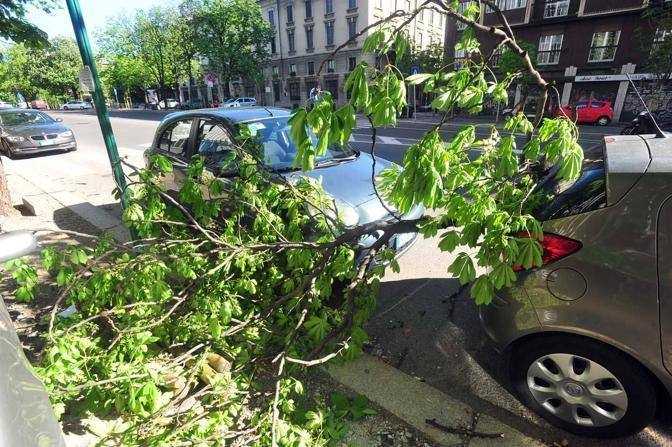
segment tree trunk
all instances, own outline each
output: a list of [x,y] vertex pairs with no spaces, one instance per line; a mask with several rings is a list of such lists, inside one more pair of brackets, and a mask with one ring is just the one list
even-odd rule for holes
[[11,198],[10,198],[8,186],[4,172],[4,168],[1,160],[0,163],[0,216],[8,216],[12,208]]

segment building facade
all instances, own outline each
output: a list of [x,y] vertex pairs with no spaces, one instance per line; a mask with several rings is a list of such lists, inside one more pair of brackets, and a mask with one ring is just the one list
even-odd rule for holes
[[[266,105],[293,107],[300,105],[308,99],[311,89],[319,84],[323,90],[328,90],[339,104],[347,100],[343,87],[347,75],[360,61],[375,62],[374,57],[362,53],[362,45],[367,36],[376,30],[370,30],[350,42],[336,54],[331,56],[335,49],[370,25],[399,9],[410,11],[422,0],[259,0],[264,16],[274,30],[274,38],[269,44],[271,58],[264,72],[264,89],[262,101]],[[443,42],[446,18],[436,12],[426,10],[409,24],[408,32],[416,46],[423,48],[433,43]]]
[[[641,108],[640,102],[633,99],[637,96],[630,86],[626,75],[631,75],[645,92],[654,75],[644,72],[643,63],[648,54],[642,50],[639,38],[643,27],[650,26],[641,17],[648,7],[672,6],[672,2],[663,0],[496,0],[509,22],[518,40],[527,42],[535,47],[537,67],[546,80],[553,82],[560,93],[553,100],[564,105],[591,98],[610,100],[615,110],[615,120],[630,120]],[[499,25],[499,19],[496,13],[488,8],[482,8],[480,22],[485,25]],[[453,48],[460,35],[460,26],[452,22],[447,26],[455,28],[453,32],[447,31],[446,48]],[[484,51],[490,51],[495,45],[482,35],[485,41]],[[520,100],[520,85],[513,102]],[[459,59],[465,55],[453,52],[453,56]],[[653,107],[668,107],[672,105],[657,104]],[[664,103],[672,99],[672,88],[668,100],[658,101]]]

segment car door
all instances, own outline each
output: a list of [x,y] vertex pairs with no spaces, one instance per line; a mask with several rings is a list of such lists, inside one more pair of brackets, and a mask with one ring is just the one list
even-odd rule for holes
[[605,103],[601,101],[591,101],[588,108],[588,122],[595,122],[602,116],[604,111]]
[[186,171],[191,152],[192,135],[194,118],[185,118],[171,123],[166,127],[164,127],[157,143],[156,153],[166,156],[171,162],[173,166],[173,172],[164,176],[163,181],[168,193],[176,197],[186,176]]
[[583,101],[576,103],[575,111],[576,121],[580,123],[586,122],[588,120],[589,114],[588,102],[584,101]]
[[212,119],[202,118],[198,124],[197,136],[194,147],[194,153],[204,158],[207,169],[205,175],[203,190],[203,196],[210,199],[221,198],[221,195],[212,195],[207,186],[210,180],[214,180],[215,176],[219,176],[230,157],[233,155],[234,140],[232,136],[231,129],[223,123]]

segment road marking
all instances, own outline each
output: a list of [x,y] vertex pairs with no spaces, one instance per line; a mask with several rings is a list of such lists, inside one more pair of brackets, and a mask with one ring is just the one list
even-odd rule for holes
[[384,144],[399,145],[403,144],[397,138],[385,136],[378,136],[379,140]]

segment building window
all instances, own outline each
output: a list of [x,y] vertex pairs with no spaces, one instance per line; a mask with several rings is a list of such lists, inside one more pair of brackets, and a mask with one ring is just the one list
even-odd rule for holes
[[417,40],[419,48],[422,49],[423,47],[423,35],[424,34],[420,33],[418,35],[418,40]]
[[544,8],[544,18],[550,18],[566,16],[568,13],[570,0],[546,0]]
[[349,57],[348,60],[348,69],[349,71],[353,71],[356,67],[357,63],[357,58],[355,57]]
[[273,66],[272,68],[272,72],[273,76],[279,76],[279,67],[277,66]]
[[375,7],[379,9],[381,9],[384,7],[382,6],[383,0],[376,0]]
[[334,73],[335,71],[335,61],[332,59],[331,59],[327,61],[327,72],[330,73]]
[[[470,1],[467,1],[459,3],[458,7],[457,12],[463,15],[466,11],[469,6],[472,2]],[[457,20],[456,25],[457,30],[463,30],[467,28],[467,24],[458,21]]]
[[286,8],[287,16],[287,22],[290,23],[294,21],[293,12],[293,4],[288,4]]
[[289,75],[291,76],[295,76],[297,75],[297,71],[296,64],[290,64],[289,67]]
[[312,8],[312,0],[306,0],[305,3],[305,17],[307,18],[311,18],[313,17]]
[[275,19],[274,10],[272,9],[268,11],[268,20],[271,27],[275,27]]
[[307,74],[310,75],[314,75],[315,73],[315,66],[314,61],[308,61],[307,64]]
[[300,94],[300,83],[298,82],[290,82],[289,85],[289,92],[290,100],[295,101],[297,101],[301,99]]
[[336,79],[328,79],[330,80],[326,80],[325,85],[326,90],[330,92],[334,101],[338,101],[338,80]]
[[306,36],[307,50],[312,51],[314,48],[313,31],[313,27],[311,26],[306,28]]
[[454,64],[456,69],[458,69],[462,67],[468,58],[469,57],[468,53],[465,50],[462,49],[458,50],[454,50]]
[[[527,5],[527,0],[496,0],[495,3],[501,11],[516,9],[525,8]],[[487,11],[490,13],[494,12],[493,8],[487,7]]]
[[541,36],[539,42],[537,60],[538,64],[543,65],[547,65],[558,64],[562,47],[563,37],[562,33],[557,35],[551,35]]
[[614,60],[620,37],[620,30],[616,31],[611,31],[594,33],[591,44],[588,62],[605,62]]
[[348,33],[349,39],[353,39],[357,33],[357,17],[348,17],[347,20],[348,29]]
[[429,14],[430,14],[430,22],[431,26],[434,26],[435,22],[435,14],[434,10],[431,10]]
[[272,54],[276,54],[277,50],[276,45],[276,41],[275,34],[271,39],[270,44],[271,48],[271,52]]
[[334,21],[329,21],[325,23],[326,44],[329,46],[334,45]]
[[326,0],[326,14],[329,14],[334,12],[333,7],[333,0]]
[[672,30],[666,29],[657,28],[654,37],[651,49],[652,54],[662,49],[666,42],[670,41],[672,38]]
[[295,37],[294,31],[293,29],[289,29],[288,31],[287,29],[288,44],[288,48],[289,52],[295,52],[295,40],[294,35]]
[[348,9],[353,9],[357,8],[357,0],[348,0]]

